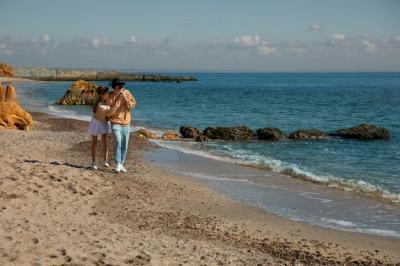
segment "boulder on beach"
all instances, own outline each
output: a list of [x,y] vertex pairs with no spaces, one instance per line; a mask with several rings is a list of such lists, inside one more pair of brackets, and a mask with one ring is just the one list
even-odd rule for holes
[[386,140],[390,139],[390,135],[389,130],[385,128],[367,124],[362,124],[349,128],[340,129],[333,133],[332,135],[350,139],[367,140]]
[[96,90],[97,86],[95,83],[86,81],[84,80],[76,80],[66,92],[63,97],[56,102],[56,104],[61,105],[91,105],[95,103],[96,99]]
[[0,76],[7,77],[13,77],[15,75],[15,71],[14,68],[9,65],[2,62],[0,62]]
[[256,133],[258,137],[258,139],[263,140],[268,140],[275,141],[280,140],[285,138],[285,136],[283,132],[277,128],[261,128],[256,130]]
[[201,131],[196,128],[189,126],[181,126],[179,130],[183,138],[195,138],[199,135],[201,135]]
[[164,140],[171,141],[176,141],[180,139],[179,135],[177,133],[169,131],[165,132],[162,136],[163,141]]
[[246,126],[236,126],[234,127],[208,127],[203,131],[203,135],[207,138],[211,139],[230,140],[246,140],[255,136],[252,130]]
[[4,92],[3,88],[0,84],[0,129],[14,129],[29,130],[29,129],[33,122],[30,114],[21,108],[17,100],[15,90],[11,84],[9,84]]
[[290,139],[323,139],[327,137],[327,135],[319,130],[317,129],[300,129],[298,130],[293,132],[287,137]]
[[195,139],[196,142],[204,142],[208,140],[209,139],[205,136],[200,134],[196,136]]
[[136,136],[149,139],[155,139],[157,138],[156,134],[146,129],[142,129],[135,131],[133,134]]

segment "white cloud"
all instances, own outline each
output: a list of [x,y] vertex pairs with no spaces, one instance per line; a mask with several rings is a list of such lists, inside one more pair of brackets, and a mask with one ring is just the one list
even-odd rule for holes
[[376,45],[372,42],[367,40],[363,40],[362,42],[365,48],[365,51],[370,52],[374,52],[376,49]]
[[137,41],[136,37],[133,35],[131,36],[130,37],[130,42],[132,43],[136,43]]
[[335,34],[334,34],[328,37],[328,43],[333,46],[341,44],[346,40],[346,35],[341,33],[337,33]]
[[98,37],[93,37],[90,41],[90,43],[93,47],[97,48],[107,45],[111,44],[109,43],[111,42],[106,39]]
[[398,42],[400,42],[400,36],[396,36],[395,38],[394,36],[394,40]]
[[322,26],[318,24],[314,24],[312,25],[308,28],[312,31],[321,31],[322,30]]
[[254,54],[261,55],[269,55],[277,53],[278,49],[269,45],[267,42],[262,40],[259,35],[253,35],[255,36],[247,35],[242,35],[244,36],[239,36],[234,38],[233,43],[237,46],[233,48],[238,48],[247,50]]
[[257,49],[258,54],[263,55],[269,55],[277,53],[277,48],[273,47],[271,47],[265,44],[266,45],[260,46],[258,46]]
[[40,37],[39,41],[43,43],[45,43],[49,42],[51,38],[50,39],[50,35],[46,34],[44,34]]
[[234,38],[234,43],[244,47],[250,47],[258,45],[261,43],[261,40],[259,35],[249,36],[251,35],[243,35],[245,36],[241,36]]
[[288,48],[288,51],[293,53],[297,53],[300,54],[305,53],[305,49],[303,48],[296,47],[295,47]]
[[10,49],[5,49],[1,52],[4,54],[8,56],[11,56],[15,54],[15,51],[14,51]]

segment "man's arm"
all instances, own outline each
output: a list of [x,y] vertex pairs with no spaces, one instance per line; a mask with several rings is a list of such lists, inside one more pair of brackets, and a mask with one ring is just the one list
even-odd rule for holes
[[125,90],[123,95],[124,97],[124,103],[127,109],[131,110],[132,109],[136,106],[136,101],[129,91]]

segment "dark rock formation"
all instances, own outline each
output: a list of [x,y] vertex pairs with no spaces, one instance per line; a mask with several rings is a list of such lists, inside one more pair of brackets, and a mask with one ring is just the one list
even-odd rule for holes
[[283,132],[277,128],[259,128],[261,129],[257,129],[256,134],[257,132],[258,139],[263,140],[270,140],[275,141],[280,140],[285,138],[285,136]]
[[26,67],[16,68],[16,77],[27,78],[36,80],[53,81],[72,81],[80,79],[86,80],[97,81],[109,81],[114,78],[119,78],[125,81],[141,81],[164,82],[196,81],[197,79],[193,77],[189,76],[169,76],[154,74],[146,74],[128,73],[113,71],[101,71],[79,70],[71,70],[46,68]]
[[390,139],[390,134],[388,130],[388,129],[382,127],[378,127],[374,125],[365,124],[361,124],[350,128],[340,129],[338,130],[334,133],[331,135],[338,136],[339,136],[343,138],[355,139],[364,140],[386,140]]
[[201,131],[200,131],[196,128],[188,126],[181,126],[179,130],[183,138],[195,138],[199,135],[201,135]]
[[245,140],[254,137],[254,134],[252,130],[245,126],[237,126],[235,127],[219,127],[215,128],[211,127],[207,127],[203,132],[203,135],[207,138],[211,139],[232,140]]
[[291,139],[323,139],[327,137],[327,135],[319,130],[317,129],[300,129],[296,131],[291,133],[288,138]]
[[204,142],[208,140],[209,139],[205,136],[200,134],[201,135],[197,135],[195,138],[195,141],[198,142]]
[[63,105],[91,105],[95,103],[96,99],[96,89],[97,85],[91,82],[89,82],[82,80],[77,80],[77,81],[73,83],[69,89],[68,89],[63,97],[56,102],[56,104]]

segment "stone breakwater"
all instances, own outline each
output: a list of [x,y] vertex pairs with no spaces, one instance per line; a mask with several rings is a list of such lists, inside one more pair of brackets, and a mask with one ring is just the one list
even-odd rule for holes
[[353,127],[340,129],[332,133],[325,133],[317,129],[299,129],[287,135],[282,131],[277,128],[260,128],[255,131],[252,130],[246,126],[224,127],[208,127],[202,131],[196,128],[189,126],[184,126],[180,127],[180,131],[182,138],[193,138],[197,141],[216,140],[246,140],[256,138],[260,140],[265,140],[274,141],[288,139],[297,140],[326,139],[330,137],[337,137],[350,139],[367,140],[390,140],[390,135],[389,130],[385,128],[367,124],[361,124]]
[[162,82],[171,82],[194,81],[198,80],[194,77],[188,76],[170,76],[155,74],[144,74],[124,72],[120,72],[112,70],[108,71],[75,70],[69,69],[48,68],[26,67],[20,67],[15,69],[15,76],[21,78],[26,78],[35,80],[50,81],[74,81],[79,79],[97,81],[108,81],[114,78],[119,78],[125,81],[139,81]]

